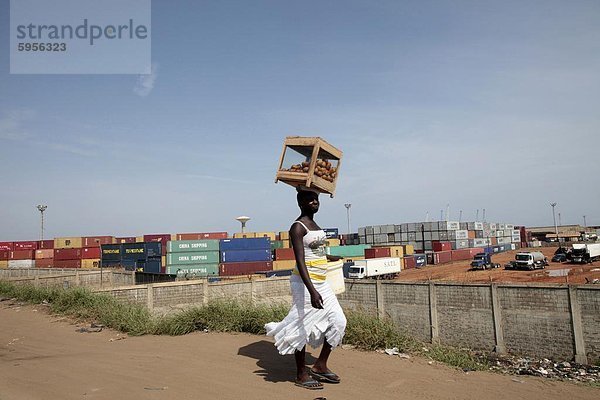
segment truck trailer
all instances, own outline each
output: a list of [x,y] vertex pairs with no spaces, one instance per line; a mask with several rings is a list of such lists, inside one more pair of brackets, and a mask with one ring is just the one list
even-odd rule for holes
[[400,258],[394,257],[387,257],[385,258],[376,258],[354,261],[354,265],[350,266],[348,274],[349,278],[354,279],[362,279],[366,278],[379,279],[392,279],[396,277],[401,270],[401,262]]
[[580,264],[583,263],[590,263],[600,259],[600,243],[591,243],[587,244],[573,244],[573,248],[571,254],[571,262]]

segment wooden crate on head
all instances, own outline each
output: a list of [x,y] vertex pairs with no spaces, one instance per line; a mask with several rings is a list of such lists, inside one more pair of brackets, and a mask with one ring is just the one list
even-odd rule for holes
[[343,152],[333,146],[320,137],[310,137],[290,136],[285,139],[280,159],[275,182],[281,181],[295,187],[303,187],[334,196]]

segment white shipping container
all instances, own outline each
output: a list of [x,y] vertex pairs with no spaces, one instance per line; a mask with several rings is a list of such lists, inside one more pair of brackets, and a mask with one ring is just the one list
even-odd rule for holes
[[511,241],[513,242],[511,243],[519,243],[521,241],[520,238],[521,237],[515,237],[513,236]]
[[498,245],[504,244],[508,244],[512,243],[512,242],[511,238],[505,237],[500,237],[496,239],[498,240],[497,241]]
[[505,224],[505,229],[512,230],[514,230],[514,224]]
[[495,223],[489,223],[489,229],[493,231],[495,231],[497,228],[497,224]]
[[354,265],[349,268],[349,277],[352,278],[359,279],[388,274],[398,274],[401,270],[401,263],[400,258],[392,257],[385,258],[377,258],[354,261]]
[[504,229],[504,235],[502,236],[507,237],[511,237],[513,232],[513,229]]
[[9,260],[8,263],[8,268],[12,268],[16,269],[23,268],[35,268],[35,260]]
[[358,231],[359,236],[366,236],[366,228],[364,227],[360,227],[359,226]]
[[501,223],[499,223],[498,225],[497,223],[497,227],[496,229],[500,230],[504,230],[505,228],[505,224]]
[[464,239],[462,240],[458,240],[451,242],[453,250],[464,249],[469,247],[469,241],[468,239]]
[[496,237],[499,238],[503,237],[504,235],[504,230],[497,230],[496,233]]
[[445,231],[456,230],[460,229],[460,223],[457,221],[442,221],[438,223],[438,229],[441,231]]
[[468,230],[456,230],[455,232],[455,236],[456,240],[459,240],[468,239]]

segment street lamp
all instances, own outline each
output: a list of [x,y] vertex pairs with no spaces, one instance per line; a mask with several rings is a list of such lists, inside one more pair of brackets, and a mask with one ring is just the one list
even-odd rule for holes
[[552,208],[555,231],[557,242],[559,243],[559,247],[560,247],[560,243],[558,235],[558,230],[556,222],[555,208],[557,204],[556,202],[550,204]]
[[241,233],[244,233],[245,231],[246,223],[252,218],[245,216],[240,216],[235,219],[241,223]]
[[47,206],[45,205],[37,205],[37,209],[40,211],[41,215],[41,240],[44,240],[44,212],[47,208]]
[[351,203],[345,203],[344,205],[347,211],[347,233],[350,234],[350,213]]

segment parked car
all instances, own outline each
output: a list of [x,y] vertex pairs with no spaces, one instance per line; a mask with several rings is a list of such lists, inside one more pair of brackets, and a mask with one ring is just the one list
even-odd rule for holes
[[567,254],[563,253],[557,253],[559,254],[555,254],[552,258],[551,261],[554,262],[562,263],[568,261]]

